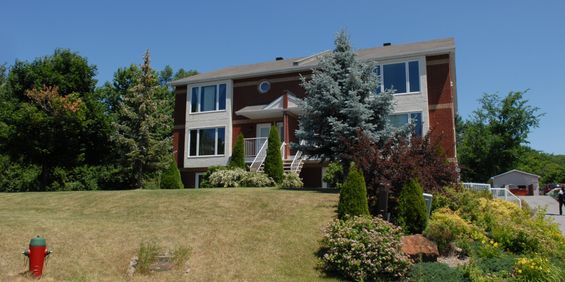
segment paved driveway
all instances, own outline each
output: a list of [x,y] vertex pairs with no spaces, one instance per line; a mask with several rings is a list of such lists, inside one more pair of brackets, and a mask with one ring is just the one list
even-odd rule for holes
[[[537,208],[546,207],[547,209],[546,218],[553,218],[555,222],[559,224],[561,232],[565,235],[565,215],[562,216],[559,215],[559,206],[558,202],[554,199],[548,196],[521,196],[520,198],[524,201],[526,201],[531,208]],[[564,209],[565,210],[565,206]]]

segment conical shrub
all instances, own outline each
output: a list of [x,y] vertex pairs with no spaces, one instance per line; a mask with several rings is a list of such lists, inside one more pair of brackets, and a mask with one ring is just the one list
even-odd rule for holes
[[354,163],[352,163],[345,181],[341,187],[338,208],[338,216],[341,220],[347,216],[369,215],[367,194],[365,181],[362,172],[358,169]]

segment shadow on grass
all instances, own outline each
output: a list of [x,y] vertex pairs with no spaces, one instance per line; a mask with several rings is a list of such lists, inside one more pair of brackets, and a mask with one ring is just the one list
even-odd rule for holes
[[341,190],[334,188],[282,188],[279,190],[292,191],[309,191],[321,193],[332,194],[339,194],[339,191]]
[[320,247],[317,251],[313,253],[318,259],[318,263],[315,268],[319,273],[321,278],[329,278],[339,280],[343,280],[347,278],[335,270],[330,270],[324,267],[323,257],[327,250],[326,250],[322,247]]

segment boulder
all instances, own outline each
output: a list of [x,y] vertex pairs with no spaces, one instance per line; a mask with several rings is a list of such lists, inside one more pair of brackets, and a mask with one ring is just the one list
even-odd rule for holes
[[436,262],[439,255],[439,252],[436,244],[426,238],[420,234],[415,235],[403,236],[401,240],[402,244],[402,252],[409,257],[412,261],[417,262],[421,261],[428,262]]

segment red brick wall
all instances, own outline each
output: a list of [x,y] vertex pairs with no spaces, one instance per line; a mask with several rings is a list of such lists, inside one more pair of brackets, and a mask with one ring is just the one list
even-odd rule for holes
[[449,55],[440,55],[438,56],[429,56],[426,58],[427,64],[428,103],[429,109],[429,119],[431,132],[430,135],[433,140],[438,140],[449,158],[455,158],[456,154],[455,126],[454,121],[455,109],[453,91],[451,84],[451,61]]
[[[268,104],[283,95],[287,91],[292,92],[295,96],[300,98],[305,96],[305,91],[300,85],[299,73],[291,73],[282,75],[269,76],[247,79],[234,80],[233,98],[233,120],[245,120],[246,118],[235,114],[235,112],[247,106]],[[271,87],[270,91],[264,94],[259,93],[257,86],[262,80],[267,80],[271,82]]]

